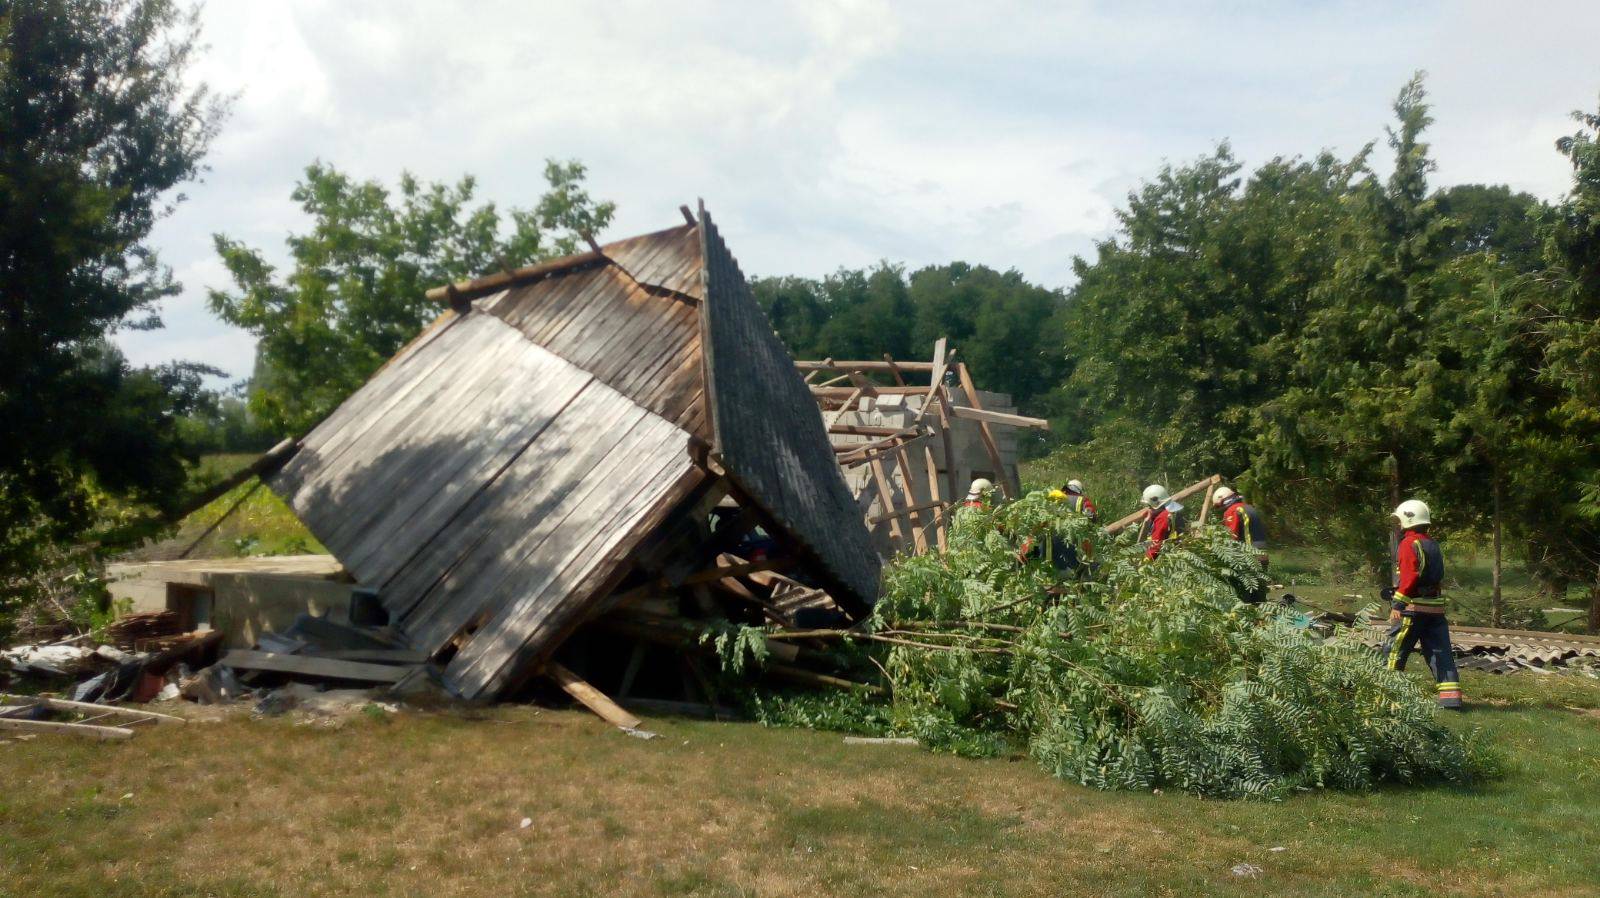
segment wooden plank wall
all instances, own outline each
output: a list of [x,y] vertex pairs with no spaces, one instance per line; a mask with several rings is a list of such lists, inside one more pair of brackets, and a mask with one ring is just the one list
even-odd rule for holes
[[495,315],[473,311],[383,370],[307,437],[306,448],[268,481],[361,583],[379,587],[393,622],[414,647],[434,654],[475,622],[483,622],[446,670],[447,682],[465,697],[490,695],[582,611],[591,591],[625,561],[614,549],[633,538],[640,523],[685,491],[698,471],[690,455],[690,433],[526,337]]
[[651,293],[651,285],[679,293],[685,281],[697,281],[700,264],[697,238],[687,226],[606,246],[627,270],[602,262],[580,266],[511,290],[476,305],[519,329],[530,340],[583,369],[645,407],[709,442],[709,425],[705,418],[697,310],[694,300]]
[[702,208],[700,217],[706,284],[702,313],[702,332],[707,335],[711,402],[717,450],[726,469],[747,493],[814,554],[844,593],[834,597],[844,607],[858,613],[870,607],[877,597],[880,563],[854,499],[845,483],[809,389],[752,295],[733,257]]

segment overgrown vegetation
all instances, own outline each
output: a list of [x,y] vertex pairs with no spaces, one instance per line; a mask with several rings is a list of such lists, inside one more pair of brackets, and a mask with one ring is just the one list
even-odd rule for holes
[[[1202,796],[1274,798],[1307,789],[1367,789],[1381,783],[1473,782],[1493,774],[1494,758],[1478,738],[1453,731],[1438,718],[1433,699],[1401,674],[1383,669],[1371,650],[1347,636],[1319,637],[1279,606],[1245,606],[1238,598],[1264,581],[1253,554],[1215,528],[1193,534],[1149,564],[1128,536],[1107,539],[1098,528],[1037,492],[994,510],[963,509],[954,522],[949,553],[904,558],[889,566],[884,594],[864,631],[834,634],[866,653],[891,697],[885,707],[864,693],[819,699],[756,698],[751,707],[763,721],[911,735],[935,749],[980,756],[1025,752],[1059,778],[1107,789],[1178,789]],[[1060,553],[1072,547],[1094,562],[1065,576],[1044,557],[1017,558],[1024,540]],[[742,664],[748,640],[724,639],[729,664]]]

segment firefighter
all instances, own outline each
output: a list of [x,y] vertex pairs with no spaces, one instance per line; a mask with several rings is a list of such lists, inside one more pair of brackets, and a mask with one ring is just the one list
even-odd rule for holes
[[[1222,485],[1213,493],[1212,506],[1222,514],[1223,524],[1236,541],[1250,543],[1258,552],[1257,559],[1264,571],[1268,567],[1266,527],[1260,513],[1231,488]],[[1243,599],[1248,603],[1257,604],[1265,600],[1267,591],[1264,586]]]
[[972,481],[963,506],[969,508],[985,508],[990,494],[993,488],[993,484],[990,480],[983,478],[977,478]]
[[1392,603],[1389,634],[1383,649],[1386,665],[1392,670],[1404,670],[1407,658],[1419,646],[1437,682],[1438,703],[1441,708],[1460,710],[1463,704],[1446,614],[1446,600],[1442,593],[1444,562],[1438,543],[1428,534],[1431,518],[1430,508],[1420,500],[1412,499],[1401,503],[1390,516],[1398,520],[1403,533],[1397,547],[1397,585],[1383,593]]
[[1151,484],[1143,490],[1142,501],[1146,507],[1145,519],[1148,530],[1146,560],[1154,560],[1159,556],[1165,541],[1178,538],[1183,528],[1182,513],[1184,506],[1171,498],[1167,489],[1161,484]]
[[1070,479],[1064,487],[1050,491],[1049,497],[1056,500],[1068,502],[1073,511],[1082,514],[1091,521],[1096,520],[1097,510],[1093,502],[1085,495],[1083,485],[1078,479]]

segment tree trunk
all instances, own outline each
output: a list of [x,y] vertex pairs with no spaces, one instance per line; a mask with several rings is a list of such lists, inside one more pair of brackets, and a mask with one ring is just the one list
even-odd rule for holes
[[1590,592],[1590,602],[1588,619],[1586,629],[1589,634],[1595,634],[1600,633],[1600,565],[1596,567],[1596,580]]
[[1498,628],[1502,626],[1503,609],[1502,576],[1502,484],[1499,470],[1496,466],[1493,477],[1492,509],[1493,519],[1493,551],[1491,613],[1491,626]]

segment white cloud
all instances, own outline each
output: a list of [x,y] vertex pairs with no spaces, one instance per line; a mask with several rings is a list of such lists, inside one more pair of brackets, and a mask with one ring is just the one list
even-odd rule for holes
[[669,225],[678,205],[704,196],[748,272],[818,274],[886,259],[917,265],[959,259],[1018,269],[1047,285],[1067,283],[1071,256],[1110,232],[1115,205],[1165,160],[1187,160],[1230,138],[1246,163],[1328,147],[1347,154],[1382,135],[1391,97],[1414,69],[1428,69],[1437,125],[1430,134],[1440,166],[1436,183],[1496,180],[1552,198],[1565,188],[1565,164],[1550,148],[1570,108],[1594,108],[1600,65],[1585,42],[1600,24],[1600,7],[1582,1],[1506,6],[1488,2],[1394,5],[1356,2],[1259,8],[1195,4],[787,2],[781,4],[396,0],[215,0],[203,11],[209,51],[196,74],[240,99],[209,160],[212,172],[155,238],[188,290],[164,310],[169,330],[121,338],[136,362],[192,357],[243,374],[251,341],[209,317],[203,289],[227,286],[209,235],[226,232],[281,257],[284,236],[305,224],[287,194],[305,163],[321,158],[359,176],[393,180],[402,168],[436,180],[476,173],[482,196],[505,206],[535,202],[544,157],[577,157],[590,164],[592,192],[620,203],[613,237]]

